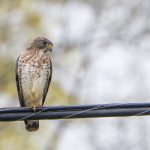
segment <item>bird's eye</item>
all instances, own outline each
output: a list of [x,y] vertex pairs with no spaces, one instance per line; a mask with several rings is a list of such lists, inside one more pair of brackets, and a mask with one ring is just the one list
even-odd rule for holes
[[48,43],[45,41],[43,41],[43,44],[46,45]]

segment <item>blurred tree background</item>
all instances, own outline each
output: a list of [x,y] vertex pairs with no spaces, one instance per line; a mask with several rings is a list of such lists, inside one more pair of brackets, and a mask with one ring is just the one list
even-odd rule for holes
[[[148,102],[150,99],[150,42],[150,0],[104,0],[37,0],[1,0],[0,3],[0,107],[6,107],[19,106],[15,81],[15,61],[21,51],[26,48],[29,42],[34,38],[38,36],[44,36],[51,40],[54,44],[52,60],[53,64],[53,73],[52,82],[45,105],[61,105],[88,104],[122,102]],[[0,123],[0,150],[18,150],[22,149],[31,150],[35,150],[39,149],[46,150],[112,150],[130,150],[134,149],[139,150],[150,150],[149,134],[150,130],[150,121],[148,117],[131,117],[129,118],[86,119],[66,120],[40,121],[40,129],[34,133],[30,133],[26,132],[23,122],[10,122]]]

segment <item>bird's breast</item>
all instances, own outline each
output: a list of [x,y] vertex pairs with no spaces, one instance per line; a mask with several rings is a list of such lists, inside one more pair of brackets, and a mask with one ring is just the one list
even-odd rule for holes
[[33,57],[32,62],[31,60],[26,63],[22,64],[22,67],[20,67],[21,71],[21,82],[23,93],[24,98],[27,105],[30,105],[30,103],[35,102],[39,102],[39,104],[40,106],[42,102],[41,101],[43,97],[44,89],[48,78],[50,74],[50,61],[49,59],[45,57],[38,59]]

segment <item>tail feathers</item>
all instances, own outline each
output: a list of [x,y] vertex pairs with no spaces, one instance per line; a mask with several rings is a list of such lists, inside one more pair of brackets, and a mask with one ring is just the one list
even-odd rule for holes
[[30,132],[35,131],[39,129],[39,121],[37,120],[27,120],[23,122],[25,122],[25,124],[26,130]]

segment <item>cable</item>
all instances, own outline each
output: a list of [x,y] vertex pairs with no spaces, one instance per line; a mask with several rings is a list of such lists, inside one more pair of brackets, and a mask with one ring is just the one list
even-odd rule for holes
[[104,104],[90,105],[70,106],[54,106],[44,107],[40,107],[36,109],[36,112],[34,112],[30,109],[26,107],[20,107],[12,108],[14,107],[8,108],[0,108],[0,121],[14,121],[29,120],[40,119],[38,120],[51,119],[62,119],[81,118],[86,118],[105,117],[122,117],[135,116],[139,116],[150,115],[150,103],[124,103],[122,104],[118,103],[114,103],[112,104]]

